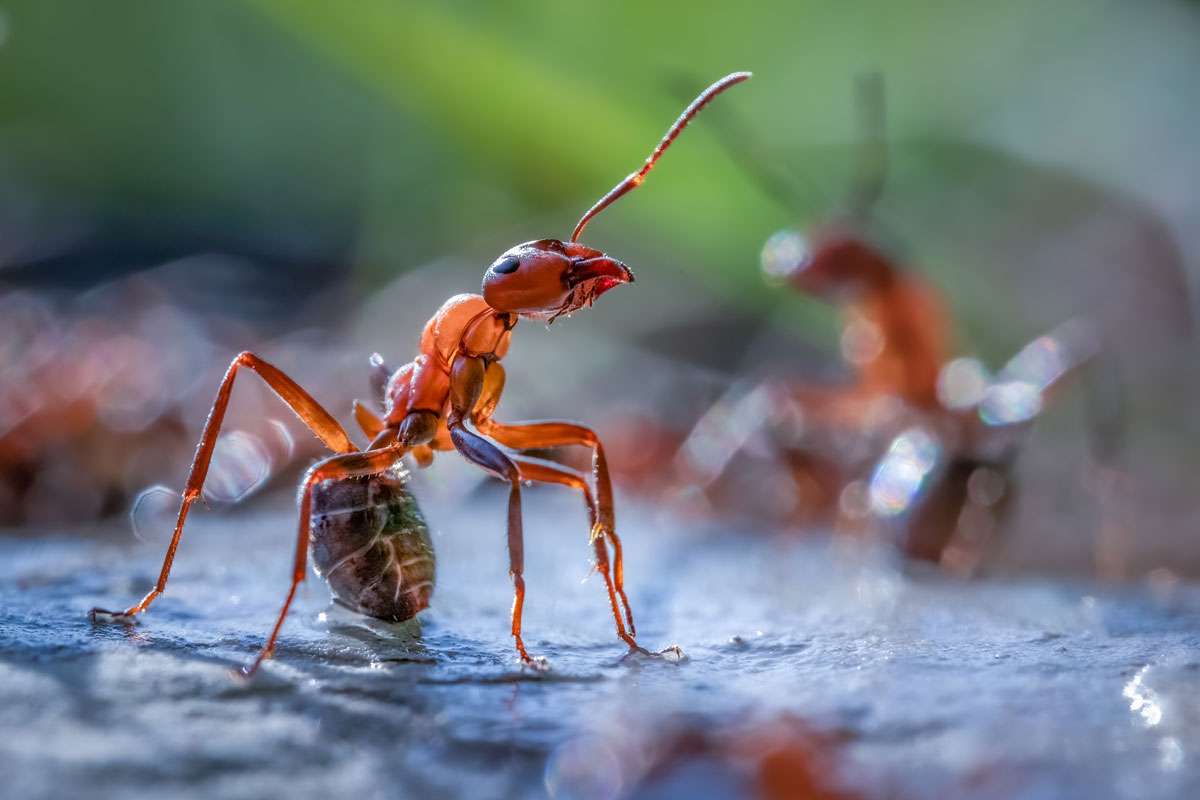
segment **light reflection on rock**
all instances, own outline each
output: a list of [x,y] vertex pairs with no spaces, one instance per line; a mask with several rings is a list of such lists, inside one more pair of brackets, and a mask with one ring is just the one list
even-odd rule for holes
[[938,462],[941,450],[937,441],[926,431],[914,427],[898,436],[876,468],[870,480],[869,490],[871,510],[883,517],[894,517],[904,514],[921,491],[926,480]]
[[1145,685],[1144,679],[1149,667],[1144,665],[1125,686],[1122,692],[1123,696],[1129,700],[1129,709],[1140,717],[1147,727],[1153,727],[1159,725],[1163,718],[1163,710],[1154,691]]

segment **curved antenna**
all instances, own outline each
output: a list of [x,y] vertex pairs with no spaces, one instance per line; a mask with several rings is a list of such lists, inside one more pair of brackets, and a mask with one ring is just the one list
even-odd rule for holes
[[593,205],[581,218],[574,229],[570,242],[576,242],[589,221],[622,196],[640,185],[653,166],[679,134],[698,113],[714,98],[727,89],[750,78],[753,73],[747,72],[735,72],[714,83],[702,92],[683,112],[667,132],[641,168],[625,178]]
[[[721,113],[713,112],[707,120],[718,141],[722,145],[733,162],[763,193],[783,209],[790,212],[799,212],[814,205],[821,194],[820,190],[805,178],[801,178],[789,170],[785,171],[774,166],[779,162],[764,141],[756,135],[752,128],[735,114],[727,110]],[[683,83],[692,83],[682,74],[670,82],[671,92],[684,95]]]
[[886,100],[883,74],[877,70],[857,76],[855,83],[855,92],[860,138],[855,175],[847,200],[848,210],[851,215],[863,219],[867,218],[883,192],[888,166],[886,135]]

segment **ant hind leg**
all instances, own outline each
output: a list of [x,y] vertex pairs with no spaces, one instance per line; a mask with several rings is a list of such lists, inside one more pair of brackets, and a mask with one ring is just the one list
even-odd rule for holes
[[243,352],[232,361],[220,385],[203,431],[183,494],[174,530],[155,586],[135,605],[119,612],[94,607],[88,614],[94,622],[101,616],[127,620],[146,610],[165,589],[191,505],[200,497],[239,368],[246,367],[257,373],[327,447],[337,453],[353,453],[358,449],[337,421],[299,385],[280,370],[252,353]]

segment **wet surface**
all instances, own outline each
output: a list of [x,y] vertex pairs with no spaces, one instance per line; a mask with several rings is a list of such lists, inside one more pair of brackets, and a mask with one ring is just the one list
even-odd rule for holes
[[628,583],[642,643],[656,650],[678,643],[683,659],[626,658],[613,633],[600,577],[590,572],[585,522],[576,497],[552,491],[531,492],[527,504],[526,643],[552,666],[543,674],[519,668],[506,630],[509,604],[501,495],[483,490],[462,504],[426,503],[438,558],[438,587],[419,625],[384,625],[331,607],[319,578],[305,583],[274,660],[248,684],[229,675],[260,647],[286,590],[294,523],[286,505],[233,515],[199,514],[188,530],[168,593],[137,626],[89,623],[89,606],[127,604],[141,595],[156,576],[163,542],[138,543],[122,529],[104,543],[69,535],[1,541],[0,760],[9,796],[302,797],[722,797],[747,795],[754,784],[744,758],[718,762],[709,748],[678,756],[658,745],[684,729],[717,735],[791,718],[822,739],[815,769],[838,790],[873,797],[1187,797],[1200,792],[1200,587],[1169,581],[1129,588],[1028,578],[962,583],[935,576],[902,574],[882,555],[841,544],[699,534],[635,508],[622,507]]

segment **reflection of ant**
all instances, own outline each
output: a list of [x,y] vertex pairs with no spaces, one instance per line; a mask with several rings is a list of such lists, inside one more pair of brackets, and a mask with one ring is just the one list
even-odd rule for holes
[[[710,500],[719,506],[750,491],[780,492],[778,485],[738,474],[739,446],[764,439],[790,472],[779,507],[790,521],[835,524],[840,529],[902,524],[896,535],[904,552],[914,557],[939,561],[963,518],[969,521],[1002,508],[1008,470],[1020,436],[1041,408],[1043,396],[1094,355],[1096,347],[1089,325],[1069,324],[1031,343],[992,380],[976,361],[950,360],[952,321],[939,292],[917,275],[898,266],[868,235],[873,207],[882,193],[887,163],[882,79],[875,73],[857,82],[857,99],[864,132],[853,188],[841,212],[805,236],[790,230],[774,234],[763,249],[763,269],[770,278],[836,305],[842,313],[841,353],[855,374],[850,384],[830,386],[767,383],[720,403],[699,422],[679,454],[686,478],[700,482]],[[745,136],[738,132],[735,154],[771,195],[791,198],[787,184],[744,155]],[[761,507],[771,508],[773,497],[764,496]]]
[[568,742],[555,751],[546,768],[546,781],[556,795],[572,795],[581,787],[595,785],[604,769],[617,769],[623,788],[630,796],[667,796],[679,793],[677,787],[696,782],[698,776],[723,789],[722,795],[768,800],[850,800],[859,796],[848,787],[844,749],[847,737],[842,733],[821,730],[806,721],[789,714],[717,721],[686,715],[659,720],[651,729],[632,724],[622,726],[620,738],[588,737]]
[[[221,384],[198,448],[157,585],[137,604],[119,613],[94,609],[92,614],[130,618],[142,612],[164,591],[189,508],[200,495],[237,373],[246,367],[260,376],[335,455],[310,468],[300,488],[298,538],[291,586],[268,641],[246,673],[251,673],[271,654],[299,583],[305,579],[312,518],[365,502],[375,511],[380,505],[404,519],[381,529],[371,514],[350,517],[350,522],[312,531],[314,557],[327,575],[344,570],[330,585],[339,600],[362,613],[386,619],[408,619],[426,605],[432,586],[432,553],[398,535],[424,526],[402,483],[379,479],[397,468],[406,453],[425,466],[437,451],[457,450],[466,459],[509,484],[507,536],[511,574],[515,587],[511,630],[522,662],[531,663],[520,634],[524,598],[521,481],[556,483],[580,490],[588,510],[597,567],[604,578],[619,637],[638,652],[632,615],[624,590],[621,546],[615,530],[612,488],[604,449],[593,430],[571,422],[498,423],[492,416],[504,387],[505,373],[499,363],[508,350],[511,332],[521,317],[548,321],[591,305],[601,294],[634,278],[623,263],[576,241],[589,221],[616,200],[641,184],[652,167],[692,118],[717,95],[751,75],[740,71],[715,82],[686,108],[639,170],[625,178],[582,216],[568,242],[548,238],[518,245],[503,253],[484,273],[482,295],[462,294],[449,298],[424,327],[416,359],[393,372],[383,369],[382,359],[373,357],[378,395],[385,407],[382,419],[359,403],[354,416],[373,441],[360,452],[337,421],[288,376],[250,352],[241,354],[232,363]],[[581,474],[546,462],[507,454],[497,444],[517,451],[579,444],[592,449],[595,493]],[[322,482],[372,477],[354,497],[332,497],[333,511],[321,506]],[[608,546],[614,553],[610,572]]]

